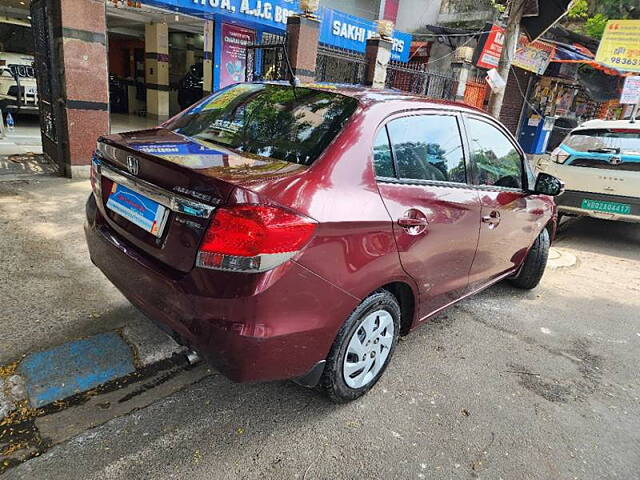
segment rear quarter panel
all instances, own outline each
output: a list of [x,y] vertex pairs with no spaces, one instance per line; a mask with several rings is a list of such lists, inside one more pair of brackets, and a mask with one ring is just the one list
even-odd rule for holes
[[370,293],[387,283],[398,281],[408,283],[415,293],[415,286],[412,280],[401,267],[393,233],[391,219],[380,196],[375,179],[371,160],[373,140],[378,122],[378,114],[371,115],[366,108],[359,107],[341,133],[309,170],[295,178],[261,184],[254,184],[250,188],[256,195],[265,197],[281,205],[289,207],[318,221],[316,233],[312,241],[297,260],[302,265],[352,295],[356,300],[354,307]]

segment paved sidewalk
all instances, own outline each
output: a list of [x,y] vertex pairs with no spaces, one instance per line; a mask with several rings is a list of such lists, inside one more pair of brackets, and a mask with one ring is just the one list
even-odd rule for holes
[[[88,180],[70,180],[52,176],[50,166],[37,157],[30,156],[17,162],[0,156],[0,294],[2,309],[0,326],[0,471],[42,451],[46,446],[64,440],[70,434],[67,423],[64,432],[58,423],[39,418],[67,405],[86,403],[97,393],[115,391],[128,387],[135,397],[139,396],[136,384],[144,381],[161,384],[188,366],[182,348],[155,326],[131,305],[90,262],[83,232],[84,205],[91,188]],[[210,372],[203,372],[197,375],[184,375],[166,384],[163,390],[153,392],[104,413],[102,421],[147,404],[162,395],[176,391]],[[85,421],[75,422],[75,433],[96,424],[96,415],[89,415]]]
[[102,275],[90,262],[83,235],[84,203],[90,191],[89,180],[75,181],[55,177],[33,176],[14,181],[0,182],[0,296],[3,300],[0,346],[0,365],[19,359],[22,354],[46,349],[74,339],[121,328],[130,323],[146,321]]
[[0,366],[19,360],[26,354],[46,350],[81,338],[118,330],[143,345],[142,362],[158,361],[171,353],[162,339],[168,338],[126,300],[90,262],[82,227],[84,219],[84,205],[90,191],[89,180],[72,180],[43,175],[25,175],[13,180],[7,180],[0,176],[0,296],[3,300],[0,342]]

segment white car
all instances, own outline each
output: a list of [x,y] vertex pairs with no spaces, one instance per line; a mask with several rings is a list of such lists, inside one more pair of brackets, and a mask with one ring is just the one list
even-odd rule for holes
[[584,215],[603,219],[633,222],[640,222],[640,123],[627,120],[606,121],[602,120],[593,120],[584,123],[572,131],[552,153],[549,157],[544,157],[538,160],[536,166],[538,170],[552,175],[562,180],[565,184],[565,193],[556,198],[559,214]]
[[30,55],[4,52],[0,51],[0,108],[4,114],[11,113],[20,113],[39,114],[38,101],[36,80],[33,66],[34,58]]

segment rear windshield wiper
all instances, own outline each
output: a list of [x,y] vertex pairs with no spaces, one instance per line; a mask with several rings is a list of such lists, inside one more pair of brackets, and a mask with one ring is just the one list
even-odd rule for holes
[[589,149],[588,152],[591,153],[620,153],[620,148],[612,147],[600,147],[602,148]]

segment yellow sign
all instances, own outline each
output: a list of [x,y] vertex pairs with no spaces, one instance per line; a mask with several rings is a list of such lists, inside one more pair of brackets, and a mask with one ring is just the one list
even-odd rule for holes
[[640,20],[610,20],[607,24],[596,55],[596,61],[607,66],[621,71],[640,72]]

